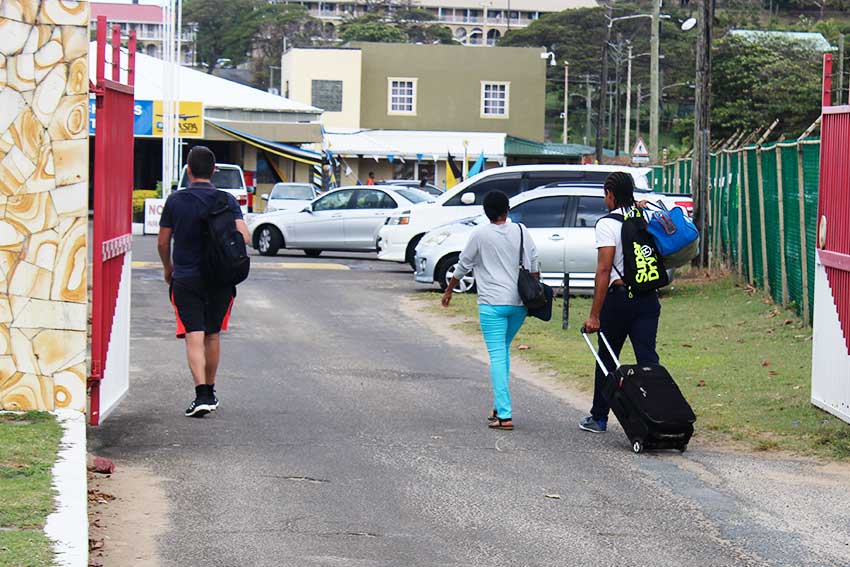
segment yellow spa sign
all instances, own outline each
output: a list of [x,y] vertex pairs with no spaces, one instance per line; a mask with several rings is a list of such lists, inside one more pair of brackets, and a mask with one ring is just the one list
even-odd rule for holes
[[[176,135],[185,138],[203,138],[204,134],[204,119],[203,106],[202,102],[196,101],[180,101],[177,116],[177,130]],[[153,124],[152,135],[155,137],[161,137],[163,133],[165,114],[163,110],[163,102],[160,100],[153,100]]]

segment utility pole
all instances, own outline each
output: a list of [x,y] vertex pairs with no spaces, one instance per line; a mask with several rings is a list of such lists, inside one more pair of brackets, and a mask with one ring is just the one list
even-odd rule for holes
[[640,110],[641,104],[641,85],[640,82],[637,86],[636,114],[635,121],[635,140],[640,139],[640,126],[641,114]]
[[628,50],[627,84],[625,119],[625,128],[624,151],[629,154],[630,151],[631,111],[631,89],[632,69],[633,49],[631,45],[629,45]]
[[584,143],[586,145],[588,144],[591,136],[592,106],[592,92],[590,80],[590,75],[585,75],[586,89],[586,119]]
[[617,48],[615,54],[615,65],[614,108],[614,127],[613,140],[615,156],[619,157],[620,153],[621,117],[621,92],[620,88],[621,80],[622,54],[622,41],[621,36],[618,32],[617,37]]
[[702,268],[708,265],[707,251],[708,233],[707,219],[709,164],[708,155],[710,144],[710,105],[711,83],[711,38],[714,15],[714,0],[699,0],[696,72],[694,150],[692,161],[693,181],[692,189],[695,199],[695,214],[698,228],[703,236],[700,240],[700,253],[697,261]]
[[606,144],[610,147],[612,144],[613,118],[614,114],[613,110],[614,106],[614,93],[613,84],[608,84],[606,87],[608,99],[608,113],[607,117],[606,140]]
[[659,152],[659,100],[660,96],[659,71],[659,63],[660,57],[659,46],[660,24],[660,14],[661,0],[652,0],[651,38],[650,41],[650,55],[651,59],[650,66],[650,135],[649,150],[652,163],[657,163]]
[[564,87],[565,85],[564,102],[563,134],[562,139],[564,144],[568,143],[568,117],[569,95],[569,62],[564,63],[565,72]]
[[596,161],[601,164],[603,157],[603,135],[605,134],[604,119],[606,113],[607,91],[608,61],[608,45],[610,41],[612,23],[612,17],[613,11],[610,1],[607,7],[607,24],[602,56],[602,66],[600,76],[600,85],[599,110],[596,123],[597,127],[596,136]]

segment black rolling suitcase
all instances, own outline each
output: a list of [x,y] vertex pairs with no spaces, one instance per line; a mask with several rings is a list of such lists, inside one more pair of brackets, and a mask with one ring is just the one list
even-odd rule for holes
[[676,449],[685,452],[694,430],[695,414],[667,370],[662,366],[621,365],[604,335],[600,331],[600,336],[616,365],[616,369],[611,372],[604,365],[586,332],[582,328],[582,334],[602,370],[607,376],[603,393],[626,434],[636,454],[646,449]]

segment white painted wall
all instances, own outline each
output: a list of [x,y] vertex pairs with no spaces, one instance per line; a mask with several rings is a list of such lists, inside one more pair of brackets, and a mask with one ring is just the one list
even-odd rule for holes
[[818,258],[815,269],[815,291],[813,317],[812,403],[850,423],[850,357],[841,328],[837,310],[829,284],[825,268]]
[[104,369],[103,379],[100,386],[100,418],[101,424],[129,391],[130,341],[131,298],[131,279],[132,253],[128,251],[123,257],[123,265],[111,335],[109,340]]

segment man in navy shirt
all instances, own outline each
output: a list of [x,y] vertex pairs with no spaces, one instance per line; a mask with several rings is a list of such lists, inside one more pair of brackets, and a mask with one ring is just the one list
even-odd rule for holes
[[[201,417],[218,408],[218,401],[215,394],[215,377],[220,358],[220,332],[227,329],[230,313],[236,293],[234,286],[222,287],[207,281],[202,270],[202,260],[205,255],[206,238],[202,216],[213,204],[220,193],[210,181],[215,168],[215,156],[206,146],[195,146],[189,153],[187,160],[187,172],[190,183],[187,188],[173,193],[167,200],[161,215],[158,248],[164,271],[164,278],[170,287],[170,296],[177,318],[177,338],[185,338],[189,366],[194,380],[196,393],[195,399],[185,412],[186,417]],[[226,193],[237,227],[247,243],[249,236],[240,207],[233,196]],[[171,246],[173,238],[173,263]]]

